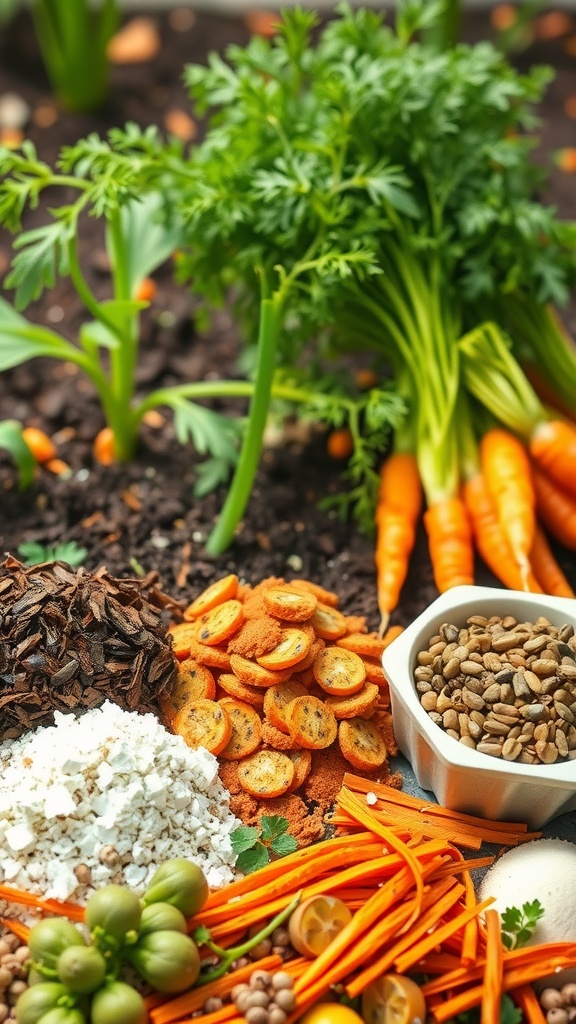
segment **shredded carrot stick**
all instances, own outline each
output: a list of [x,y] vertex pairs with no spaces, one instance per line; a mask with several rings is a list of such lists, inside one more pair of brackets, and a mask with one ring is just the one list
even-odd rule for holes
[[494,902],[494,898],[490,897],[473,907],[463,909],[457,917],[435,930],[432,935],[428,935],[418,943],[395,960],[395,970],[400,973],[405,973],[427,953],[437,946],[441,945],[444,940],[466,924],[468,920],[479,914]]
[[186,1014],[200,1009],[208,998],[227,996],[236,985],[248,981],[254,970],[275,970],[282,966],[282,958],[275,953],[258,961],[252,962],[226,974],[214,981],[190,990],[164,1003],[161,1007],[152,1009],[150,1013],[153,1024],[170,1024]]
[[[258,880],[261,887],[281,876],[288,871],[309,861],[314,861],[328,850],[332,853],[353,846],[361,847],[368,842],[374,843],[375,838],[372,833],[365,831],[358,834],[332,838],[307,847],[300,848],[296,851],[270,863],[258,871]],[[237,897],[254,889],[254,875],[252,874],[236,881],[227,886],[211,892],[203,909],[201,917],[189,919],[194,928],[203,922],[205,912],[214,907],[229,903]]]
[[75,921],[82,921],[84,917],[84,908],[71,902],[45,898],[29,892],[8,885],[0,884],[0,899],[32,907],[43,912],[63,916]]
[[522,442],[506,429],[494,428],[485,433],[480,442],[480,452],[482,471],[490,494],[496,507],[498,517],[524,581],[524,589],[528,589],[528,579],[530,571],[529,557],[533,542],[535,525],[535,497],[528,454]]
[[530,562],[534,573],[544,592],[551,595],[574,598],[576,595],[556,559],[551,549],[544,532],[536,525],[533,544],[530,554]]
[[529,985],[524,985],[510,991],[510,994],[513,1000],[521,1010],[526,1024],[547,1024],[546,1017],[541,1007],[537,996],[533,988]]
[[535,491],[538,516],[551,535],[569,549],[576,550],[576,498],[568,493],[534,464],[532,468],[533,483]]
[[458,497],[448,497],[429,506],[424,515],[424,523],[428,537],[430,557],[437,589],[441,594],[456,585],[470,585],[474,583],[474,556],[471,526],[467,511],[462,500]]
[[2,925],[27,944],[30,932],[30,928],[21,922],[14,919],[6,918],[0,918],[0,924]]
[[387,972],[398,955],[416,942],[440,921],[448,909],[456,904],[464,893],[464,887],[448,879],[431,887],[422,904],[423,911],[416,924],[411,926],[408,934],[402,934],[393,945],[383,952],[370,964],[356,975],[346,986],[346,992],[350,998],[355,998],[373,981]]
[[485,913],[486,931],[486,943],[485,966],[483,980],[483,990],[480,1020],[481,1024],[500,1024],[500,1009],[502,994],[503,970],[503,950],[501,934],[500,914],[494,909],[487,909]]
[[537,426],[530,440],[530,455],[540,468],[565,491],[576,497],[576,425],[559,419],[541,423]]
[[[338,796],[338,804],[355,818],[359,823],[372,830],[386,841],[387,845],[402,856],[413,876],[416,888],[417,899],[421,905],[424,888],[421,868],[417,859],[406,844],[397,838],[392,830],[376,819],[362,803],[355,794],[343,787]],[[414,921],[419,916],[419,906],[414,909]]]
[[[478,946],[478,917],[474,917],[465,925],[462,946],[461,962],[463,966],[468,966],[472,964],[476,961]],[[474,906],[476,902],[476,897],[474,885],[470,873],[471,867],[468,865],[463,877],[465,889],[465,905],[470,908]]]

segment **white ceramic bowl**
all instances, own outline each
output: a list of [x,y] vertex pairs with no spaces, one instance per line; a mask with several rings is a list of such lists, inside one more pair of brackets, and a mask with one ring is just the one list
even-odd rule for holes
[[432,721],[420,703],[413,676],[418,654],[445,621],[462,628],[471,614],[511,616],[523,621],[534,621],[541,614],[557,625],[572,623],[576,630],[576,600],[529,594],[496,588],[463,586],[451,589],[434,601],[384,652],[382,662],[390,687],[394,731],[400,750],[411,763],[419,786],[433,792],[438,802],[445,807],[494,820],[526,822],[531,828],[540,828],[556,815],[576,809],[576,760],[546,765],[524,765],[483,754],[460,743]]

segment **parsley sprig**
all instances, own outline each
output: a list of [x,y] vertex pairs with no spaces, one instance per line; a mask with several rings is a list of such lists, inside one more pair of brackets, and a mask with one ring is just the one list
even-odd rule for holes
[[526,901],[520,908],[514,907],[507,907],[501,916],[502,928],[502,940],[507,949],[512,950],[524,945],[531,937],[539,921],[544,916],[544,908],[537,899],[533,901]]
[[232,850],[238,855],[235,864],[236,868],[244,874],[249,874],[269,864],[271,854],[282,856],[294,852],[297,848],[297,840],[288,832],[289,822],[285,818],[278,816],[269,816],[263,815],[260,819],[260,827],[240,826],[231,833]]

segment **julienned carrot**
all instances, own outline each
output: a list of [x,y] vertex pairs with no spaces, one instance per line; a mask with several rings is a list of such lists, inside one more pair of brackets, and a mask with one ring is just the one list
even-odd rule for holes
[[384,633],[391,613],[397,605],[402,587],[407,575],[410,557],[415,543],[416,528],[422,505],[422,487],[416,459],[413,454],[405,452],[394,452],[386,459],[380,470],[380,484],[375,518],[377,531],[375,558],[377,572],[377,601],[381,618],[380,633]]
[[[358,798],[355,794],[343,788],[338,795],[338,803],[341,808],[353,816],[359,824],[370,828],[385,841],[387,846],[402,856],[414,878],[417,899],[422,902],[424,887],[421,866],[417,858],[407,845],[395,836],[393,830],[379,821]],[[414,920],[418,917],[420,910],[417,905],[414,912]]]
[[153,1007],[149,1012],[153,1024],[170,1024],[186,1014],[200,1009],[209,997],[226,997],[237,984],[247,982],[254,970],[259,969],[267,971],[274,971],[282,965],[282,958],[275,953],[256,962],[251,962],[246,966],[238,968],[207,984],[193,989],[167,1001],[165,996],[163,1005],[159,1007]]
[[472,531],[468,514],[463,502],[459,497],[447,497],[430,505],[424,515],[424,523],[428,536],[429,552],[436,586],[441,594],[454,586],[474,584],[474,556],[472,540]]
[[444,941],[465,926],[467,922],[475,916],[479,916],[482,912],[494,902],[494,898],[490,897],[474,906],[461,909],[459,914],[441,926],[434,930],[432,934],[428,934],[418,943],[395,959],[394,963],[395,971],[402,974],[407,972],[429,952],[437,946],[441,946]]
[[[503,952],[504,976],[520,972],[528,972],[533,974],[534,970],[541,969],[543,964],[549,964],[549,971],[553,971],[558,963],[576,959],[576,942],[558,942],[524,947],[515,950]],[[469,987],[471,983],[482,981],[485,968],[485,953],[482,953],[475,964],[468,967],[459,966],[441,973],[436,977],[421,986],[425,998],[433,994],[452,992],[462,986]],[[422,961],[428,967],[428,957]],[[547,971],[543,970],[541,976],[546,976]]]
[[[198,922],[210,929],[223,922],[234,924],[240,914],[254,907],[260,907],[269,902],[272,897],[276,898],[286,894],[292,895],[307,884],[325,875],[329,877],[336,871],[355,865],[363,865],[367,862],[372,862],[382,857],[382,843],[370,843],[361,847],[341,848],[335,853],[328,851],[322,856],[290,871],[286,871],[284,875],[262,886],[257,885],[254,880],[252,890],[218,907],[202,911],[198,916]],[[395,864],[390,860],[390,874],[394,870]]]
[[63,916],[75,921],[84,921],[84,908],[76,904],[66,901],[60,901],[49,898],[44,898],[38,895],[8,885],[0,884],[0,899],[32,907],[43,912]]
[[514,845],[522,841],[539,838],[541,833],[528,833],[526,824],[518,822],[494,822],[462,812],[449,809],[375,781],[369,781],[352,773],[345,773],[342,781],[343,787],[359,793],[373,792],[376,796],[401,806],[444,818],[458,824],[458,828],[464,831],[470,826],[476,826],[484,830],[488,825],[491,831],[500,833],[496,841],[503,845]]
[[[266,866],[258,871],[258,881],[261,888],[284,874],[291,869],[311,861],[316,861],[324,852],[334,853],[339,850],[355,847],[361,848],[368,843],[373,843],[375,836],[369,831],[364,831],[356,834],[332,838],[310,846],[301,848],[290,854],[271,862]],[[254,886],[254,874],[240,879],[221,889],[212,891],[209,896],[203,909],[203,913],[209,909],[229,903],[245,893],[253,892]],[[202,923],[202,915],[197,918],[190,919],[190,924],[194,927]]]
[[535,495],[531,477],[531,469],[527,451],[521,441],[510,432],[500,428],[493,428],[484,434],[480,443],[481,468],[490,494],[496,506],[498,517],[509,543],[512,554],[518,565],[523,579],[527,580],[530,570],[529,555],[533,543],[535,524]]
[[565,546],[572,550],[576,550],[576,498],[569,494],[534,464],[532,470],[533,483],[535,491],[538,516],[551,535]]
[[[371,807],[371,813],[375,819],[392,829],[399,839],[405,836],[416,835],[423,837],[443,839],[453,842],[466,849],[473,850],[479,850],[483,840],[481,833],[455,836],[454,826],[444,823],[440,819],[436,822],[431,822],[418,812],[402,809],[395,805],[388,807],[384,804],[381,808]],[[346,827],[355,824],[355,819],[338,809],[330,818],[331,823]],[[402,828],[403,834],[399,833]]]
[[565,421],[559,419],[540,423],[536,428],[529,442],[530,455],[540,468],[565,491],[576,498],[576,426]]
[[546,1018],[534,989],[529,985],[524,985],[510,991],[510,995],[515,1003],[521,1010],[526,1024],[547,1024]]
[[546,594],[572,598],[576,596],[568,580],[563,572],[554,555],[543,531],[536,525],[533,544],[530,556],[530,562],[534,573]]
[[486,936],[485,967],[483,979],[483,993],[481,1003],[480,1024],[500,1024],[500,1007],[502,995],[503,969],[503,948],[501,936],[500,914],[494,909],[488,909],[485,914]]
[[407,948],[415,944],[429,930],[433,929],[443,917],[447,910],[454,906],[461,898],[464,892],[464,887],[458,883],[456,884],[450,879],[445,879],[430,887],[422,903],[421,914],[417,922],[409,930],[407,935],[403,928],[398,938],[398,931],[392,937],[397,939],[386,949],[377,946],[378,956],[366,967],[358,973],[345,987],[348,996],[352,999],[359,995],[371,982],[382,976],[388,971],[398,955]]
[[[461,962],[464,967],[469,966],[475,962],[477,957],[479,932],[478,931],[478,920],[475,916],[467,924],[464,929],[461,956]],[[465,888],[465,903],[467,907],[475,906],[476,900],[475,888],[470,873],[471,868],[469,865],[463,875],[463,880]]]
[[10,931],[25,943],[27,944],[30,932],[30,928],[18,920],[7,918],[0,918],[0,924],[2,925]]
[[463,489],[463,499],[469,514],[476,548],[486,565],[505,586],[514,590],[522,590],[526,586],[529,591],[537,593],[542,591],[538,581],[531,572],[523,578],[518,565],[513,557],[508,539],[498,516],[495,504],[489,491],[483,474],[479,472],[464,482]]

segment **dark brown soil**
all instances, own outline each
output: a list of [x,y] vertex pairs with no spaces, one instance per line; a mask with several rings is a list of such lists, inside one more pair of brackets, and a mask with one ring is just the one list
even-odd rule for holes
[[[101,468],[92,460],[91,443],[103,420],[89,384],[69,365],[37,360],[2,376],[0,383],[0,418],[14,417],[29,425],[38,425],[58,440],[59,456],[73,468],[69,479],[58,478],[43,469],[30,491],[19,493],[11,460],[0,451],[0,491],[2,495],[0,551],[15,554],[25,539],[48,543],[73,540],[87,548],[86,567],[105,565],[110,573],[121,576],[156,570],[165,591],[187,600],[213,578],[233,570],[253,583],[268,574],[308,576],[339,592],[344,610],[366,615],[371,629],[377,625],[372,540],[359,534],[353,523],[343,523],[317,506],[320,498],[341,489],[340,466],[328,457],[323,436],[314,436],[308,445],[295,443],[266,452],[243,524],[230,551],[215,559],[206,556],[203,546],[222,502],[223,492],[198,500],[192,496],[196,459],[191,449],[179,447],[169,418],[159,428],[144,427],[137,456],[131,465]],[[159,56],[148,64],[114,67],[110,104],[96,116],[60,115],[53,127],[39,128],[32,120],[28,132],[43,159],[52,162],[61,147],[92,131],[104,133],[109,126],[131,120],[163,126],[168,109],[191,110],[180,77],[185,63],[204,60],[211,49],[222,51],[228,42],[245,43],[249,34],[242,20],[197,12],[195,26],[183,32],[171,27],[169,15],[154,15],[164,42]],[[215,317],[211,330],[201,335],[195,330],[193,301],[172,280],[169,267],[157,275],[158,295],[144,325],[139,385],[144,390],[167,383],[235,374],[239,345],[235,326],[226,310]],[[535,45],[519,59],[524,63],[553,63],[558,74],[542,108],[543,154],[576,142],[575,122],[563,111],[564,98],[576,91],[576,59],[568,54],[561,39]],[[0,93],[13,90],[24,97],[33,111],[50,96],[25,12],[5,32],[0,47]],[[401,603],[392,620],[405,625],[436,596],[424,538],[421,533]],[[65,280],[28,312],[35,320],[53,322],[59,330],[73,338],[82,310]],[[109,280],[102,268],[102,244],[96,223],[88,223],[82,241],[85,266],[94,289],[106,295]],[[575,216],[574,178],[555,170],[548,192],[563,216]],[[492,34],[485,15],[475,14],[466,22],[465,35],[472,40]],[[0,235],[0,274],[9,263],[10,239]],[[563,567],[576,583],[574,557],[561,552]],[[479,564],[477,582],[494,584],[494,578]],[[173,327],[162,326],[166,310],[173,314]]]

